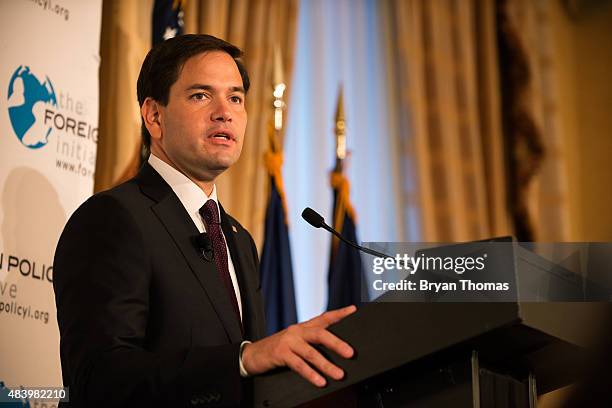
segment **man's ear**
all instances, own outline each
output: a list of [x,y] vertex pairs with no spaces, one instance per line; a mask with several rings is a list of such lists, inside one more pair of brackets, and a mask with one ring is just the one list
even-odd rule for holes
[[161,122],[162,118],[161,105],[156,101],[150,97],[147,97],[143,103],[141,107],[141,113],[145,126],[149,132],[152,139],[160,140],[162,135],[162,129]]

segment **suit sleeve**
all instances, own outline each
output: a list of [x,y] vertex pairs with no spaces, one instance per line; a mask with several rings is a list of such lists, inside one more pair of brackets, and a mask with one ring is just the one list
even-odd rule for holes
[[239,344],[155,353],[145,350],[145,344],[149,307],[149,288],[152,270],[142,234],[129,213],[113,196],[97,194],[81,206],[70,219],[59,241],[54,260],[54,286],[60,335],[60,351],[65,384],[70,386],[71,407],[198,406],[234,406],[240,403],[242,384],[238,364]]
[[250,243],[251,250],[252,256],[253,257],[256,269],[257,279],[258,284],[257,291],[261,291],[261,287],[260,270],[260,265],[258,251],[255,243],[254,240],[250,234],[250,233],[246,232],[248,236]]

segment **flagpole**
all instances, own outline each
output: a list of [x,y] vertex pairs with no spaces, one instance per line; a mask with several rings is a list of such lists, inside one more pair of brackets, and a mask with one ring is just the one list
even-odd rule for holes
[[286,204],[282,178],[283,153],[282,148],[283,112],[285,108],[283,97],[286,87],[284,79],[280,48],[276,46],[273,51],[272,94],[273,98],[272,105],[273,110],[268,122],[268,130],[269,148],[264,155],[264,161],[270,180],[265,222],[264,241],[260,265],[261,282],[263,295],[265,300],[266,330],[267,334],[273,334],[297,322],[297,311],[293,278],[293,270],[291,256]]
[[[350,184],[344,173],[348,151],[347,147],[345,114],[343,89],[341,85],[339,89],[335,116],[336,162],[330,178],[331,186],[334,192],[334,218],[333,227],[345,238],[349,238],[354,242],[358,242],[356,230],[356,221],[355,212],[350,202]],[[361,282],[363,274],[363,266],[359,252],[345,243],[341,242],[337,236],[333,236],[330,253],[330,260],[328,276],[328,311],[353,304],[361,304]]]

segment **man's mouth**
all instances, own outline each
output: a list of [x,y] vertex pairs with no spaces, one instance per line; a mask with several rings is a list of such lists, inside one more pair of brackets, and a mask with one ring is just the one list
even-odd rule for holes
[[214,130],[208,133],[208,138],[219,142],[229,142],[236,141],[235,137],[232,131],[228,129],[217,129],[219,130]]
[[223,139],[229,141],[232,139],[228,134],[224,133],[217,133],[212,136],[212,137],[216,139]]

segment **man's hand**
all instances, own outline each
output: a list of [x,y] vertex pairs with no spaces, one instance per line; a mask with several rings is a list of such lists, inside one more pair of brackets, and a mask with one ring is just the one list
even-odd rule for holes
[[345,342],[328,331],[327,327],[339,321],[356,311],[356,306],[349,306],[344,308],[326,312],[306,322],[294,325],[261,340],[245,346],[242,356],[242,363],[247,372],[252,375],[264,373],[278,367],[288,367],[318,387],[324,387],[327,381],[320,373],[337,380],[343,379],[344,374],[343,370],[333,364],[321,355],[311,344],[321,345],[344,358],[351,358],[354,353],[352,348]]

